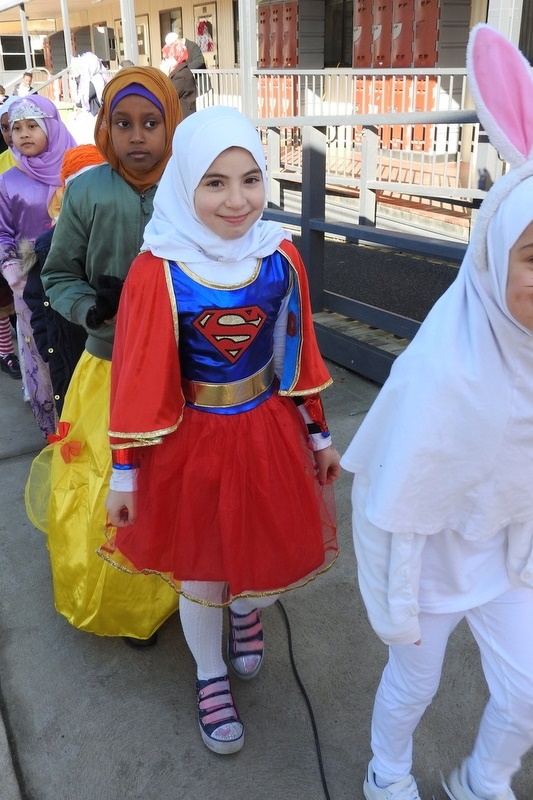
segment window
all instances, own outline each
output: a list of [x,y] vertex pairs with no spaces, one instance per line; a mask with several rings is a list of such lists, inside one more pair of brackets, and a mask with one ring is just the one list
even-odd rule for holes
[[160,27],[161,49],[165,44],[165,38],[168,33],[172,32],[178,34],[179,38],[183,36],[182,8],[176,8],[159,12],[160,22]]
[[324,67],[351,67],[353,58],[353,0],[325,0],[325,26]]
[[[0,50],[2,57],[4,71],[13,71],[24,72],[27,68],[24,47],[24,40],[22,36],[14,35],[5,35],[0,37]],[[42,42],[43,37],[39,36],[32,36],[30,40],[30,47],[32,63],[32,67],[45,67],[44,53]]]
[[0,43],[3,55],[3,65],[4,70],[22,71],[26,71],[26,60],[24,50],[24,41],[22,36],[1,36]]

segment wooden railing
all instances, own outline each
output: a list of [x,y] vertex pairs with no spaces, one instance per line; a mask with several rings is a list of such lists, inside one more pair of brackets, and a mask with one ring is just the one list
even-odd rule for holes
[[[379,203],[385,195],[399,198],[408,208],[415,199],[445,207],[461,206],[472,224],[476,211],[491,185],[507,168],[488,141],[469,102],[464,71],[441,70],[430,73],[415,69],[402,74],[392,70],[378,71],[339,70],[319,72],[254,72],[257,103],[254,121],[263,133],[268,167],[268,206],[264,216],[301,229],[300,246],[308,271],[317,332],[323,355],[380,383],[385,380],[396,353],[366,344],[323,321],[327,314],[366,325],[407,341],[415,334],[421,322],[362,303],[355,298],[325,291],[325,237],[330,234],[357,242],[459,264],[467,247],[469,228],[462,237],[439,238],[434,231],[418,234],[410,232],[408,222],[404,231],[386,229],[377,225]],[[197,73],[200,89],[199,105],[226,104],[241,108],[240,74],[229,69]],[[332,211],[326,218],[326,198],[337,191],[352,195],[352,219],[337,219]],[[284,193],[287,184],[298,188],[302,202],[298,211],[289,212],[285,207]]]

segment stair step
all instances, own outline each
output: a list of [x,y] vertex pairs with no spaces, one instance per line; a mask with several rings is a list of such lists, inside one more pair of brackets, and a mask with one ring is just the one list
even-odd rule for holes
[[380,349],[396,356],[403,352],[409,343],[409,340],[390,333],[384,330],[330,311],[322,311],[313,315],[315,323],[333,330],[339,334]]

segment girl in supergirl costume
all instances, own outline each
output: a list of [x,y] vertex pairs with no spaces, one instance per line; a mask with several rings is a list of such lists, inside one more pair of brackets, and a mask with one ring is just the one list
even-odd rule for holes
[[[53,308],[74,323],[82,325],[87,332],[86,348],[76,367],[67,392],[57,433],[33,464],[26,491],[27,512],[34,525],[47,533],[56,608],[75,627],[101,635],[130,637],[134,642],[147,641],[177,606],[175,592],[154,576],[131,576],[110,568],[95,553],[105,539],[105,499],[112,467],[107,436],[111,358],[115,326],[113,320],[118,303],[118,289],[141,245],[145,225],[151,216],[156,187],[171,152],[172,135],[181,116],[174,86],[157,68],[124,68],[106,85],[95,127],[95,142],[106,162],[78,176],[66,189],[50,250],[42,271],[43,285]],[[102,277],[109,283],[102,288]]]
[[121,299],[113,363],[110,434],[115,469],[107,505],[111,523],[116,527],[101,554],[124,569],[159,573],[180,592],[180,616],[184,634],[197,666],[197,698],[201,737],[208,748],[222,754],[235,752],[243,746],[244,729],[234,704],[221,646],[224,606],[229,606],[229,662],[237,676],[248,680],[256,675],[263,660],[263,630],[258,610],[274,602],[280,593],[304,584],[331,566],[337,554],[332,482],[339,474],[339,456],[331,445],[318,393],[332,382],[316,346],[304,265],[280,225],[261,220],[265,198],[265,167],[261,141],[253,125],[235,109],[210,107],[186,118],[175,133],[172,157],[161,181],[141,254],[133,264]]

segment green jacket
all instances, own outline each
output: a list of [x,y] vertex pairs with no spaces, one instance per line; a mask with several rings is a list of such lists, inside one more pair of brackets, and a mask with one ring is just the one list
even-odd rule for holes
[[67,319],[85,327],[88,333],[86,348],[95,357],[111,360],[114,326],[105,324],[96,329],[88,329],[86,325],[87,311],[94,305],[98,275],[104,274],[125,278],[133,260],[138,255],[143,239],[144,229],[152,214],[156,187],[152,187],[145,194],[139,194],[106,163],[84,172],[67,185],[51,246],[42,271],[43,286],[53,308]]

